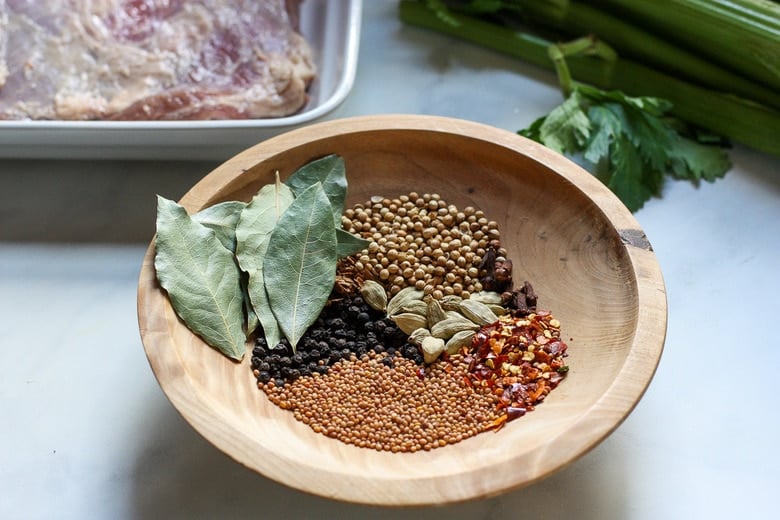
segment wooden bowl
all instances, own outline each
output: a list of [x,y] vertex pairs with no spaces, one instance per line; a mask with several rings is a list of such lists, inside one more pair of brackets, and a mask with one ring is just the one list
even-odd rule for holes
[[451,204],[482,208],[500,227],[502,241],[515,265],[515,280],[530,280],[539,296],[539,308],[552,310],[562,323],[562,336],[569,344],[569,375],[537,409],[496,432],[483,433],[459,443],[427,452],[396,454],[355,447],[316,433],[270,402],[256,386],[247,357],[239,365],[207,346],[179,321],[155,278],[153,245],[148,248],[140,276],[138,296],[139,326],[146,354],[163,391],[187,421],[211,443],[238,462],[271,479],[306,492],[343,501],[396,506],[450,503],[490,496],[533,483],[568,465],[597,445],[625,419],[649,385],[664,347],[667,314],[665,288],[657,260],[637,221],[610,191],[584,170],[554,152],[510,132],[467,121],[427,116],[369,116],[315,124],[262,142],[222,164],[193,187],[180,201],[191,213],[223,200],[247,200],[279,170],[283,178],[310,160],[333,152],[344,157],[349,185],[348,205],[368,200],[371,195],[396,196],[412,191],[438,193]]

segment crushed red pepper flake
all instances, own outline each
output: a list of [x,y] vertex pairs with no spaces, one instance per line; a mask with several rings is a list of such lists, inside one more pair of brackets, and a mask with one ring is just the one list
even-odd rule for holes
[[463,349],[468,368],[468,381],[471,386],[485,388],[499,398],[495,407],[500,414],[490,425],[489,429],[500,429],[509,421],[520,417],[533,410],[565,377],[569,367],[564,362],[568,346],[560,337],[560,322],[548,311],[540,311],[523,317],[502,316],[495,323],[484,326],[476,333],[471,346]]

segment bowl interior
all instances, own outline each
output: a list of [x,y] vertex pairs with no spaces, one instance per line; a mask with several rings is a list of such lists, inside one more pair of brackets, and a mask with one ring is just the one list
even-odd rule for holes
[[562,323],[562,337],[569,343],[569,375],[536,410],[495,433],[485,433],[448,447],[410,454],[392,454],[349,446],[316,433],[273,404],[256,387],[247,358],[238,365],[207,347],[180,322],[154,280],[152,247],[147,255],[139,288],[139,318],[146,352],[162,388],[180,412],[203,435],[235,460],[273,479],[308,492],[350,501],[395,505],[442,503],[487,496],[536,481],[576,459],[609,434],[628,414],[650,381],[662,348],[666,317],[661,274],[648,277],[657,295],[650,304],[651,316],[645,317],[645,278],[637,276],[639,262],[657,268],[650,248],[627,245],[624,234],[641,230],[627,211],[600,185],[571,163],[515,135],[477,125],[439,121],[432,128],[428,121],[390,125],[370,118],[350,123],[325,123],[262,143],[221,166],[192,189],[182,202],[191,212],[223,200],[247,200],[279,170],[283,179],[309,160],[334,152],[344,157],[349,185],[348,204],[363,202],[374,194],[392,198],[411,191],[438,193],[450,204],[478,207],[499,224],[501,239],[513,261],[515,282],[531,281],[539,296],[539,308],[552,310]]

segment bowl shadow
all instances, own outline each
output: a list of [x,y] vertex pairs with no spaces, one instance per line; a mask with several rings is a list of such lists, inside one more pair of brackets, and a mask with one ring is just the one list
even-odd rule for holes
[[491,498],[452,504],[446,506],[390,508],[340,502],[298,491],[259,475],[230,459],[199,435],[170,405],[150,410],[139,434],[142,443],[132,472],[131,507],[133,518],[242,518],[251,516],[261,518],[299,518],[446,519],[450,520],[478,518],[495,519],[511,517],[538,518],[597,518],[606,520],[626,518],[629,508],[625,487],[627,479],[627,455],[618,442],[605,442],[567,467],[540,482]]

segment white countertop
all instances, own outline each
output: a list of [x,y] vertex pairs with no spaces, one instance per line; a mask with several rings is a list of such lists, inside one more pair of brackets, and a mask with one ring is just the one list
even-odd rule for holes
[[[667,284],[669,317],[665,352],[653,382],[634,412],[608,439],[577,462],[540,483],[492,499],[439,508],[391,510],[337,503],[291,490],[242,468],[210,445],[179,416],[162,393],[144,355],[136,320],[136,284],[144,252],[154,230],[154,193],[177,199],[215,163],[13,160],[0,162],[0,519],[253,518],[575,518],[597,519],[775,518],[780,480],[780,414],[778,410],[780,351],[774,322],[780,309],[780,159],[738,147],[733,150],[734,169],[715,184],[667,183],[663,195],[636,213],[657,254]],[[561,101],[553,75],[463,43],[400,24],[395,1],[364,2],[360,61],[352,94],[328,119],[374,113],[427,113],[475,120],[509,130],[522,128]]]

